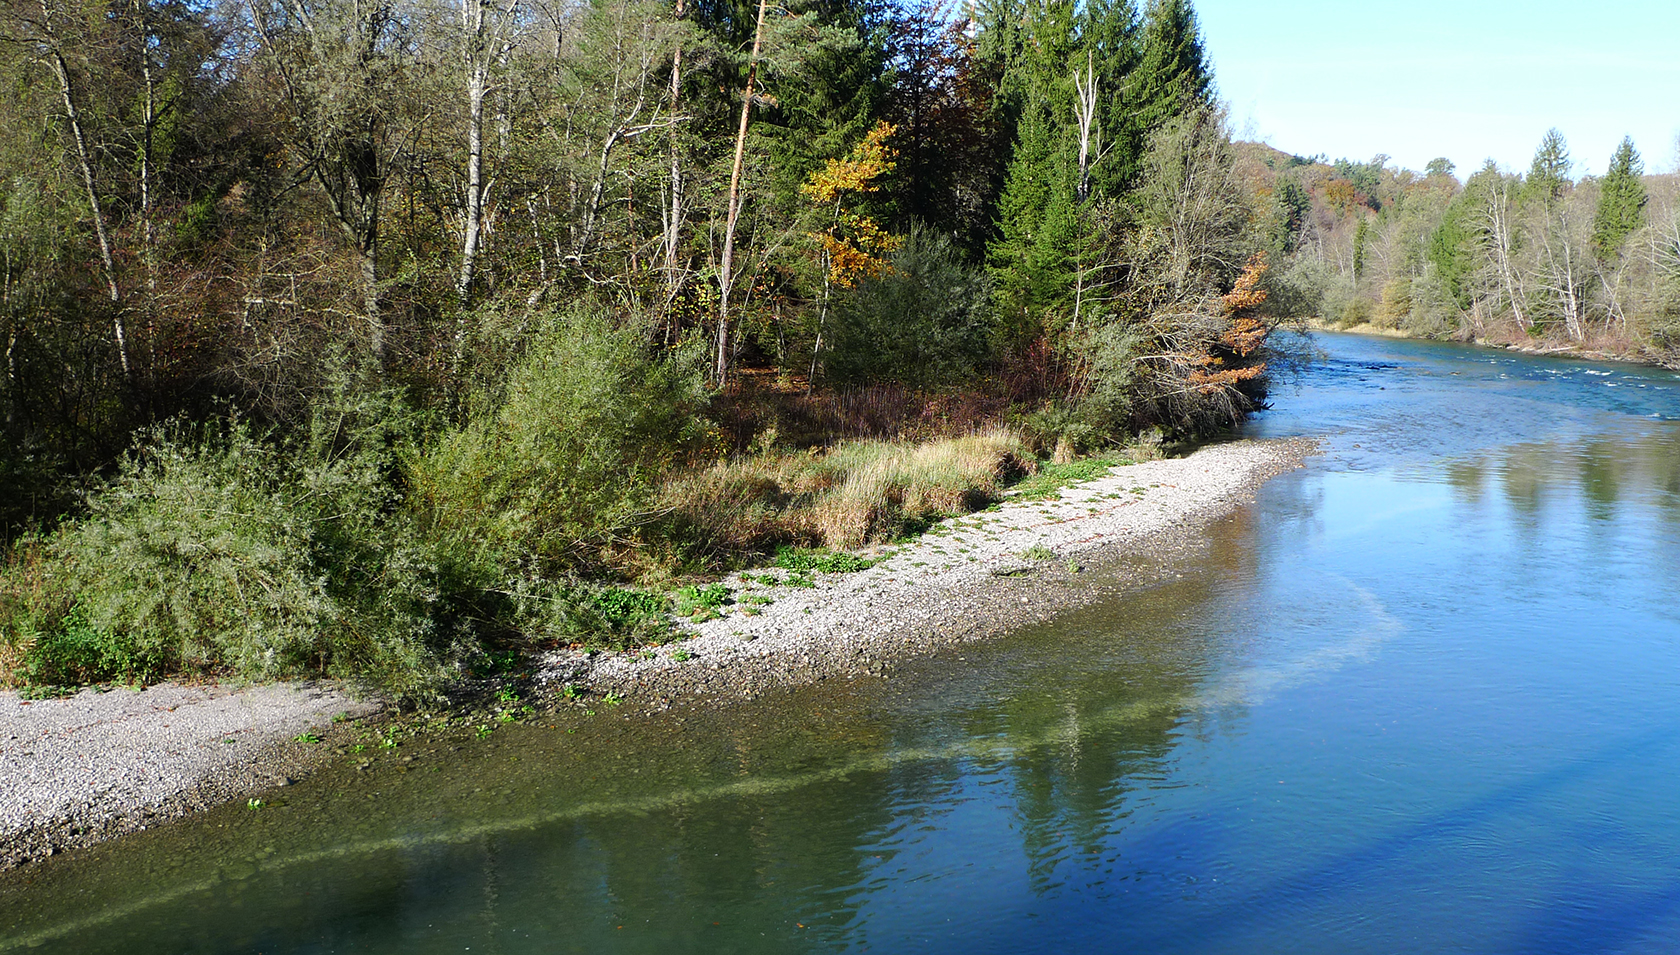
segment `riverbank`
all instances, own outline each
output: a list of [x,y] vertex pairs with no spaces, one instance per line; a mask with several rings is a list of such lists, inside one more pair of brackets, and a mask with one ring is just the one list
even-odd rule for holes
[[378,701],[354,696],[341,687],[323,682],[245,687],[163,684],[140,689],[85,690],[65,698],[29,700],[14,692],[0,693],[0,869],[147,827],[173,817],[287,786],[331,757],[332,748],[298,741],[297,736],[311,734],[326,741],[383,708]]
[[756,571],[734,574],[722,582],[729,594],[716,619],[682,625],[689,639],[652,650],[613,653],[553,652],[541,661],[539,683],[613,694],[638,707],[659,710],[686,698],[751,697],[773,687],[888,675],[895,660],[1017,630],[1078,606],[1140,588],[1176,573],[1175,566],[1204,547],[1202,528],[1248,499],[1268,478],[1300,466],[1312,449],[1310,441],[1245,441],[1205,446],[1189,456],[1116,467],[1102,478],[1072,486],[1045,500],[1008,500],[994,509],[947,520],[911,542],[881,552],[872,566],[854,573]]
[[[1574,358],[1597,361],[1630,363],[1669,368],[1676,367],[1676,359],[1620,340],[1561,342],[1515,334],[1496,334],[1471,338],[1468,343],[1484,347],[1497,348],[1529,355]],[[1307,327],[1313,331],[1333,332],[1410,340],[1433,340],[1396,328],[1363,323],[1344,327],[1319,319],[1307,321]]]
[[[1299,440],[1213,444],[1184,457],[1123,466],[1043,500],[1007,500],[993,510],[948,520],[855,573],[753,571],[722,580],[729,594],[713,620],[680,623],[689,638],[655,649],[622,653],[554,652],[539,661],[536,702],[565,703],[567,687],[581,699],[622,698],[626,706],[650,710],[718,698],[749,699],[766,690],[828,680],[889,677],[895,662],[1043,621],[1067,609],[1173,577],[1179,564],[1205,547],[1204,526],[1246,501],[1267,478],[1299,466],[1312,446]],[[325,683],[244,688],[162,685],[137,692],[124,689],[35,702],[0,693],[0,868],[151,825],[207,806],[266,795],[334,757],[355,721],[376,715],[382,706]],[[302,734],[320,735],[321,743],[299,742]]]

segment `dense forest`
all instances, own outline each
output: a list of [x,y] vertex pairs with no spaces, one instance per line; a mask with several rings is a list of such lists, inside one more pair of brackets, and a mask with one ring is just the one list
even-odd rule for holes
[[1269,226],[1279,247],[1288,254],[1288,286],[1308,296],[1302,310],[1341,326],[1370,325],[1419,336],[1471,339],[1562,350],[1590,349],[1674,365],[1680,358],[1680,178],[1647,174],[1633,142],[1624,138],[1599,177],[1571,178],[1572,162],[1564,136],[1554,129],[1542,137],[1526,175],[1499,169],[1491,160],[1461,183],[1450,160],[1434,159],[1422,173],[1388,167],[1385,155],[1365,161],[1306,159],[1245,143],[1244,175],[1273,200]]
[[16,684],[65,684],[199,671],[261,677],[308,672],[363,676],[414,693],[499,649],[572,643],[623,646],[657,635],[664,588],[793,548],[857,548],[987,501],[1024,472],[1151,435],[1188,435],[1236,421],[1264,398],[1267,332],[1314,293],[1280,283],[1277,263],[1335,243],[1293,220],[1277,223],[1270,183],[1242,172],[1189,0],[985,3],[962,14],[876,2],[428,0],[6,0],[1,10],[0,325],[5,341],[0,512],[9,551],[0,584],[0,671]]

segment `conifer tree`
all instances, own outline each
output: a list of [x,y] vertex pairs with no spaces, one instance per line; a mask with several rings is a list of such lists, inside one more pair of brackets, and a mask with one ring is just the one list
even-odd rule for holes
[[1153,129],[1197,106],[1209,103],[1213,96],[1213,78],[1202,40],[1198,20],[1189,0],[1152,0],[1144,17],[1141,62],[1138,69],[1138,110],[1146,129]]
[[1643,163],[1630,138],[1624,138],[1616,150],[1603,180],[1593,225],[1593,247],[1601,260],[1611,260],[1617,255],[1628,236],[1642,225],[1647,195],[1642,179]]
[[1570,183],[1569,174],[1571,163],[1566,142],[1561,132],[1554,127],[1548,130],[1536,151],[1525,186],[1526,197],[1548,206],[1557,201]]
[[1136,95],[1142,58],[1142,22],[1134,0],[1094,0],[1081,7],[1080,37],[1089,63],[1093,66],[1098,101],[1096,158],[1091,169],[1092,195],[1101,198],[1118,197],[1135,179],[1148,130]]
[[1043,330],[1050,316],[1062,310],[1073,294],[1071,261],[1078,237],[1072,75],[1069,71],[1077,46],[1073,5],[1065,0],[1025,5],[1018,28],[1023,37],[1002,77],[1002,89],[1021,103],[1015,144],[998,204],[998,238],[988,250],[1002,323],[1012,337],[1029,340]]
[[1049,313],[1058,309],[1072,294],[1071,260],[1078,235],[1077,210],[1073,192],[1075,176],[1069,138],[1043,103],[1032,103],[1026,111],[997,212],[1000,238],[992,244],[989,257],[1003,325],[1021,336],[1031,337]]

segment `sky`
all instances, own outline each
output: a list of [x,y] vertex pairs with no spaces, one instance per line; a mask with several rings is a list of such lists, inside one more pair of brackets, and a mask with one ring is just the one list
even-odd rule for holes
[[1575,176],[1602,174],[1622,137],[1631,136],[1649,172],[1675,172],[1680,131],[1680,0],[1413,0],[1403,3],[1314,0],[1194,0],[1221,98],[1231,106],[1231,124],[1242,139],[1258,139],[1293,154],[1365,161],[1385,153],[1391,165],[1420,171],[1435,156],[1450,159],[1463,179],[1490,158],[1509,171],[1525,172],[1544,133],[1556,126],[1568,141]]

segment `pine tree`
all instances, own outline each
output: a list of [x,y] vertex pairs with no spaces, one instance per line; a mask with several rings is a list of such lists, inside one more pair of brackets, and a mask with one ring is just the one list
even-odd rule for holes
[[1527,197],[1549,206],[1560,198],[1570,182],[1569,173],[1571,163],[1566,142],[1561,132],[1555,128],[1550,128],[1544,136],[1533,159],[1525,187]]
[[1606,174],[1601,183],[1601,191],[1593,225],[1593,247],[1601,260],[1611,260],[1618,254],[1627,237],[1642,225],[1644,208],[1648,198],[1642,179],[1643,163],[1630,138],[1624,138],[1614,154]]
[[1138,111],[1145,128],[1151,130],[1197,106],[1211,102],[1213,95],[1213,76],[1205,52],[1197,17],[1189,0],[1152,0],[1144,17],[1142,51],[1136,84]]

